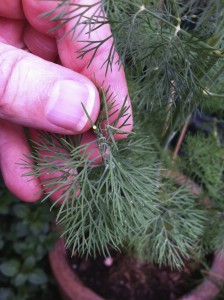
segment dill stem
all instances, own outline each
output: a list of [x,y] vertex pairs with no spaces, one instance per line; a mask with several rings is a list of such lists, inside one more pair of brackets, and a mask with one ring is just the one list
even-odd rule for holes
[[180,148],[184,139],[185,135],[189,125],[191,117],[191,115],[189,115],[186,120],[184,125],[182,129],[176,145],[173,155],[172,159],[174,160],[172,161],[176,160],[177,157],[179,153]]

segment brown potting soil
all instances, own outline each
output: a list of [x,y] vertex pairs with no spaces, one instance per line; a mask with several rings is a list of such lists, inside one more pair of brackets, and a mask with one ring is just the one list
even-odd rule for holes
[[200,271],[200,263],[196,261],[189,262],[185,268],[181,272],[164,267],[159,268],[157,265],[148,264],[144,264],[118,253],[117,253],[111,258],[106,259],[100,256],[94,259],[83,260],[75,256],[69,259],[71,266],[77,273],[84,284],[106,300],[175,300],[184,294],[188,292],[195,286],[201,282],[202,278]]

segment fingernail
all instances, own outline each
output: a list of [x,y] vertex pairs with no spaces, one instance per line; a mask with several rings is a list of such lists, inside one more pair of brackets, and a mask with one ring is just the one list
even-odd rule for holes
[[90,85],[77,82],[70,80],[63,80],[55,83],[50,92],[49,97],[49,103],[46,108],[46,117],[48,121],[54,125],[77,132],[81,132],[88,122],[88,118],[83,108],[81,102],[84,105],[89,115],[91,116],[95,100],[95,92],[94,88]]

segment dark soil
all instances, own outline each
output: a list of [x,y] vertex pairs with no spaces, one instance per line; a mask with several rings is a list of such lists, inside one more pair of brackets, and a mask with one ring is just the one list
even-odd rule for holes
[[71,266],[79,275],[84,284],[101,296],[107,300],[175,300],[192,289],[195,286],[199,283],[202,278],[199,270],[200,262],[191,262],[180,272],[165,267],[161,268],[155,265],[147,264],[143,264],[133,259],[128,258],[121,254],[116,253],[112,258],[106,259],[103,257],[99,257],[95,259],[82,260],[78,257],[74,257],[70,259]]

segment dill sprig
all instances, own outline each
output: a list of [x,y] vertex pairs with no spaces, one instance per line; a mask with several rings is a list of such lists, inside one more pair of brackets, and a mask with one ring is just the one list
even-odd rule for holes
[[[126,115],[129,108],[125,106],[126,100],[120,112],[113,122],[109,125],[109,120],[116,111],[110,112],[115,105],[115,101],[111,101],[107,107],[105,96],[102,92],[102,100],[101,112],[96,124],[92,124],[92,131],[95,135],[95,139],[88,143],[82,145],[82,138],[74,139],[70,136],[62,136],[44,132],[40,132],[39,140],[33,143],[34,151],[32,157],[36,163],[34,176],[42,178],[45,173],[51,175],[46,179],[42,179],[42,184],[45,194],[44,201],[56,192],[61,192],[57,202],[61,202],[58,212],[56,222],[63,230],[66,241],[66,246],[72,249],[73,254],[76,250],[81,255],[95,255],[100,252],[108,256],[111,248],[120,249],[133,234],[139,234],[146,226],[149,220],[158,210],[156,202],[156,192],[159,187],[157,179],[160,167],[156,163],[156,156],[149,137],[137,138],[133,133],[124,141],[116,142],[112,135],[126,133],[125,128],[130,117]],[[121,117],[123,121],[122,126],[116,127]],[[147,165],[142,159],[143,154],[147,160]]]
[[[164,167],[156,152],[153,136],[144,134],[140,123],[136,132],[131,134],[124,140],[115,141],[114,134],[127,133],[124,126],[128,125],[129,116],[125,101],[117,117],[110,123],[111,116],[114,116],[116,104],[112,94],[107,89],[107,94],[101,93],[102,98],[101,111],[96,124],[93,123],[84,106],[82,106],[90,121],[95,138],[89,143],[82,143],[83,137],[62,136],[50,133],[41,132],[37,142],[33,142],[34,149],[32,157],[35,161],[34,174],[24,174],[42,178],[41,182],[45,195],[43,200],[47,199],[57,192],[59,196],[53,207],[57,206],[58,211],[56,221],[62,231],[66,247],[82,256],[95,256],[100,253],[106,256],[110,255],[112,248],[120,252],[127,244],[141,260],[148,260],[178,268],[183,267],[185,260],[200,250],[200,238],[203,234],[205,220],[205,212],[199,208],[196,200],[186,188],[171,184],[169,180],[161,174]],[[29,162],[24,161],[24,167],[29,166]],[[44,174],[50,175],[44,180]],[[123,126],[116,127],[119,122]],[[112,100],[107,103],[106,98]],[[60,202],[59,207],[56,202]]]

